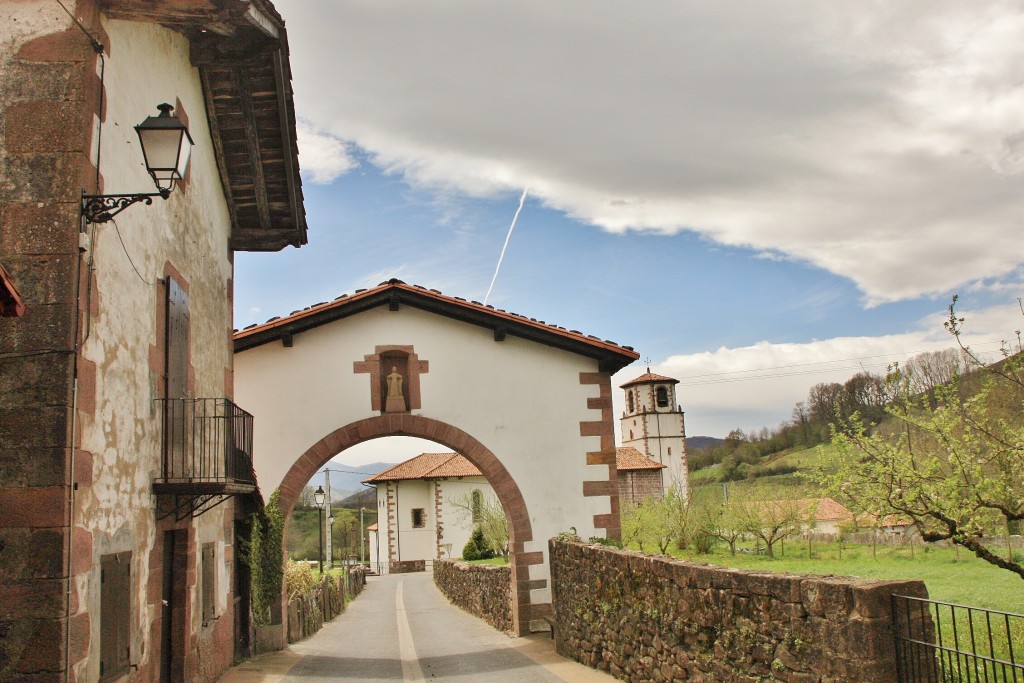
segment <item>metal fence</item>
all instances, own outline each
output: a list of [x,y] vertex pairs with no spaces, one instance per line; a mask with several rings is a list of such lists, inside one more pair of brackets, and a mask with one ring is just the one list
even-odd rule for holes
[[254,483],[251,454],[252,448],[253,416],[226,399],[222,398],[179,398],[175,399],[158,399],[163,419],[163,462],[162,481],[167,482],[223,482],[227,481]]
[[893,595],[892,604],[899,681],[906,683],[1024,683],[1024,615],[984,609],[906,596]]

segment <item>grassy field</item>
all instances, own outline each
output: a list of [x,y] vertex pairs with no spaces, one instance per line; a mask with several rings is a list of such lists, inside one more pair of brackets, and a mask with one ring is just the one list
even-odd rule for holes
[[698,562],[763,571],[842,575],[881,579],[923,579],[932,599],[995,610],[1024,614],[1024,582],[1014,574],[983,561],[963,550],[957,552],[955,548],[913,546],[913,553],[905,546],[889,547],[878,545],[873,558],[871,545],[844,545],[841,560],[837,544],[812,544],[813,557],[809,559],[806,541],[790,541],[785,544],[784,557],[769,558],[755,553],[738,553],[734,556],[723,548],[710,555],[699,555],[677,551],[677,557]]

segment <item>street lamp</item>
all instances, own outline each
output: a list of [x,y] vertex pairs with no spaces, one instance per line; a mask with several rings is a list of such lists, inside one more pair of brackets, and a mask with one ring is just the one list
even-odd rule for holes
[[171,114],[173,106],[165,103],[157,106],[160,112],[157,116],[150,116],[135,128],[139,138],[147,170],[153,179],[158,191],[154,193],[145,193],[106,195],[88,195],[83,192],[81,210],[82,215],[89,224],[106,222],[131,205],[140,201],[150,205],[154,196],[167,199],[176,182],[183,179],[188,165],[191,149],[194,143],[186,126],[178,117]]
[[318,509],[319,547],[319,570],[322,577],[323,572],[323,510],[326,497],[326,494],[322,486],[318,486],[318,489],[314,492],[313,497]]

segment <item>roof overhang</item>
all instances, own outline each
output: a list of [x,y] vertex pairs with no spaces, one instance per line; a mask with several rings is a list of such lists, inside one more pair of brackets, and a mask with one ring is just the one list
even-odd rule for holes
[[444,295],[438,291],[411,285],[392,279],[372,289],[358,291],[353,295],[340,297],[333,302],[318,304],[283,318],[278,318],[234,333],[235,353],[271,342],[281,341],[290,346],[293,335],[382,306],[397,312],[403,306],[408,306],[492,330],[495,341],[502,341],[510,335],[597,360],[601,371],[614,373],[638,359],[639,355],[630,347],[556,326],[464,299]]
[[157,23],[182,33],[190,40],[192,64],[199,69],[214,148],[232,222],[231,248],[244,251],[277,251],[289,245],[298,247],[308,242],[296,140],[296,126],[287,38],[284,21],[268,0],[207,0],[201,4],[191,0],[107,0],[100,7],[111,18]]

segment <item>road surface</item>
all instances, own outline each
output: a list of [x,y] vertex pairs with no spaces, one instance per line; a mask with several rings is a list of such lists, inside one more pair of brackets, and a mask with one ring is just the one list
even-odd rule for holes
[[286,651],[258,657],[230,670],[219,683],[317,683],[321,681],[408,681],[412,682],[457,681],[569,683],[609,682],[614,678],[557,656],[547,633],[526,638],[512,638],[493,629],[490,625],[450,605],[434,585],[432,574],[420,573],[370,577],[363,593],[340,615],[311,638],[291,645]]

